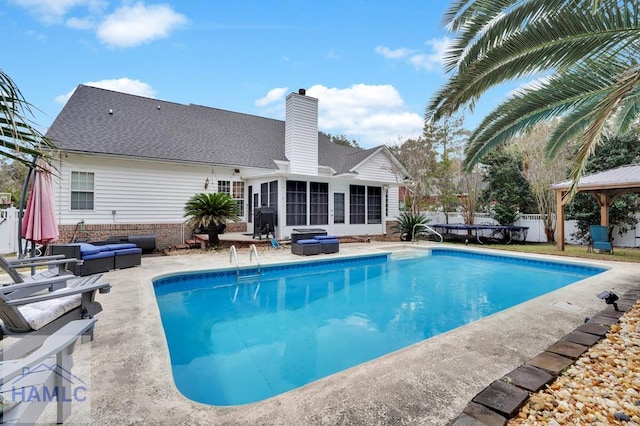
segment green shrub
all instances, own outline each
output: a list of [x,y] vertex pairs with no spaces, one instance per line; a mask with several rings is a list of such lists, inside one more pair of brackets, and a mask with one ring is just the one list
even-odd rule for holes
[[429,221],[424,214],[417,214],[410,212],[402,212],[398,218],[397,224],[393,228],[393,234],[400,234],[400,241],[413,241],[413,232],[415,224],[427,224]]

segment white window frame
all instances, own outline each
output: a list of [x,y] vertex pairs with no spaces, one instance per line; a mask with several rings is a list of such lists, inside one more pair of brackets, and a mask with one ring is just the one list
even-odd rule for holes
[[[95,210],[95,172],[72,171],[70,179],[70,191],[69,208],[73,211],[91,211]],[[90,207],[87,208],[88,201],[83,199],[84,207],[83,209],[78,206],[82,203],[78,200],[75,201],[75,208],[74,205],[74,194],[90,194]],[[84,179],[81,183],[79,178],[83,175]],[[90,181],[85,178],[91,177]],[[77,178],[74,180],[74,175]]]

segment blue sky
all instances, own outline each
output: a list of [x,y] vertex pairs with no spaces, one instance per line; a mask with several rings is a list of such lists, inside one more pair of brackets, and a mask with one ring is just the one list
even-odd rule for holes
[[[198,0],[194,1],[22,0],[0,0],[0,18],[3,23],[4,56],[0,68],[15,81],[28,101],[40,110],[35,117],[36,124],[45,132],[77,85],[86,84],[186,104],[190,103],[278,119],[284,119],[284,99],[288,93],[306,87],[307,94],[319,98],[319,130],[333,134],[343,134],[367,147],[383,144],[392,145],[421,133],[426,104],[446,79],[440,61],[448,33],[439,25],[450,0],[357,1],[353,0],[298,1]],[[471,129],[509,88],[491,92],[478,103],[474,114],[466,113],[466,126]]]

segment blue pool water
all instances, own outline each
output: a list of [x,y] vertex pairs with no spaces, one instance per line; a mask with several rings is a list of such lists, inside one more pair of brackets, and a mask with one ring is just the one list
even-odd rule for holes
[[[422,255],[405,258],[383,255],[262,268],[260,278],[242,278],[238,283],[235,271],[216,271],[168,276],[154,280],[155,291],[169,348],[174,377],[177,387],[186,397],[202,403],[225,406],[255,402],[295,388],[455,328],[603,271],[599,268],[478,254],[446,249],[435,249]],[[244,270],[242,275],[254,275],[257,270]]]

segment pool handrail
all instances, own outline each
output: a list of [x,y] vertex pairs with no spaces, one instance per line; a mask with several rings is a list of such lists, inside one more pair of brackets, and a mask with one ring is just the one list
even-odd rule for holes
[[229,251],[229,263],[232,263],[232,260],[235,260],[236,271],[236,275],[239,276],[239,266],[236,247],[232,244]]
[[249,260],[251,263],[252,259],[252,255],[255,254],[256,261],[258,266],[258,275],[260,275],[261,266],[260,261],[255,243],[250,245],[249,256]]
[[412,238],[411,242],[413,243],[417,243],[416,234],[415,232],[417,227],[421,227],[426,229],[430,232],[436,235],[440,238],[440,243],[442,243],[444,239],[442,235],[429,226],[425,224],[418,223],[413,226],[412,231]]

